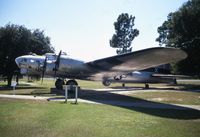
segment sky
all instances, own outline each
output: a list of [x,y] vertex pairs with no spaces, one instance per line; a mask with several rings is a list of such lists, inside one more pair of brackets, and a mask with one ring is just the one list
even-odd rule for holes
[[0,0],[0,26],[2,27],[9,23],[20,25],[23,25],[27,28],[32,30],[37,29],[44,30],[45,35],[51,37],[51,44],[55,49],[57,54],[61,50],[73,57],[86,61],[90,61],[114,55],[116,55],[116,49],[110,47],[109,42],[115,32],[113,24],[121,13],[127,13],[130,15],[135,16],[135,26],[133,27],[139,29],[139,35],[132,42],[133,51],[139,50],[152,47],[157,47],[160,45],[154,40],[158,37],[157,28],[166,20],[169,13],[178,10],[181,5],[188,0]]

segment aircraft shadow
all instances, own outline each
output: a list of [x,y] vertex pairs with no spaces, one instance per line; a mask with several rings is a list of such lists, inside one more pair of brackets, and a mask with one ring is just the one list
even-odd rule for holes
[[155,116],[167,118],[178,119],[182,119],[186,120],[193,119],[199,119],[200,117],[200,111],[195,109],[185,107],[176,105],[163,103],[146,100],[134,97],[126,96],[127,95],[118,94],[106,91],[86,90],[81,90],[79,94],[79,98],[91,101],[98,103],[115,106],[131,110],[136,111]]
[[[131,87],[133,86],[125,87],[118,86],[116,87],[109,87],[112,89],[116,89],[117,91],[121,91],[128,90],[126,91],[139,90],[144,90],[142,91],[147,90],[145,91],[152,90],[163,90],[161,91],[170,90],[183,91],[183,90],[187,92],[195,92],[200,93],[200,85],[186,84],[180,84],[174,85],[168,84],[170,85],[166,85],[166,87],[151,87],[147,88],[141,87]],[[178,90],[177,88],[178,86]]]
[[165,88],[161,87],[151,87],[147,88],[143,87],[131,87],[133,86],[129,87],[124,87],[119,86],[115,87],[109,87],[112,89],[116,89],[117,91],[122,90],[122,91],[127,90],[131,90],[129,91],[136,90],[174,90],[177,88],[171,87],[163,87]]
[[[190,84],[177,84],[176,86],[180,88],[180,90],[183,90],[193,92],[200,92],[200,85]],[[169,86],[170,86],[170,85],[169,84]]]

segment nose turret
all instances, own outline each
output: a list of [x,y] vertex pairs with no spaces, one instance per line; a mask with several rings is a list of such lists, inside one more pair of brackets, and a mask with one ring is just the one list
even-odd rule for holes
[[21,57],[17,57],[15,60],[15,61],[19,68],[26,68],[28,65],[28,60],[26,56],[19,56]]
[[18,67],[20,67],[21,57],[17,57],[15,60],[16,63]]

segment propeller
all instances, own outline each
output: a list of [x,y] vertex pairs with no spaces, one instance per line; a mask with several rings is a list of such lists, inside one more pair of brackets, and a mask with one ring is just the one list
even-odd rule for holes
[[56,60],[55,63],[54,72],[55,70],[54,77],[55,79],[56,75],[56,74],[59,68],[60,63],[60,59],[62,51],[63,50],[61,50],[58,55]]
[[42,84],[43,84],[44,72],[45,74],[47,63],[47,57],[45,57],[44,63],[42,69]]

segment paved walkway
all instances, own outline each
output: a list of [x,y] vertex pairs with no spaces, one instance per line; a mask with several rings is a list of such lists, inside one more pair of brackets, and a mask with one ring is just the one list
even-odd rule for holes
[[[176,109],[183,110],[192,109],[199,110],[200,112],[200,105],[188,105],[172,104],[168,104],[156,102],[137,102],[125,101],[107,100],[94,100],[78,99],[78,102],[88,103],[97,104],[106,104],[116,106],[133,107],[150,108],[168,109]],[[0,94],[0,98],[5,98],[22,99],[39,100],[57,101],[65,101],[65,98],[54,98],[37,96],[23,95],[8,95]],[[68,99],[69,102],[73,102],[76,100],[74,99]]]

